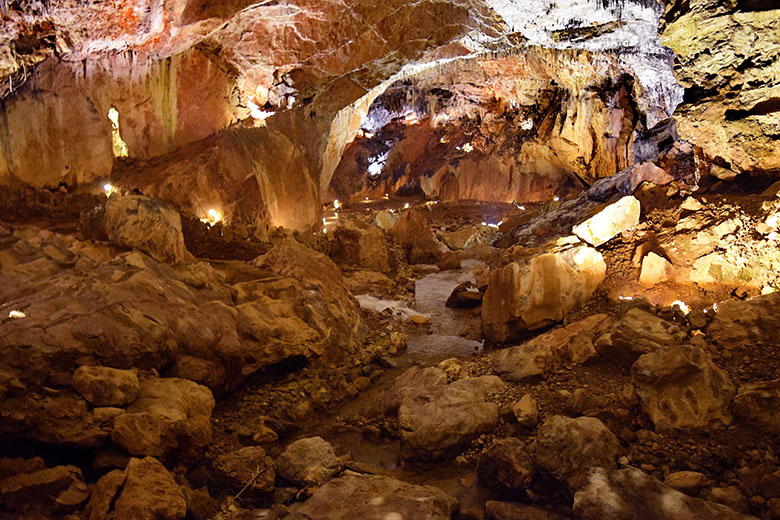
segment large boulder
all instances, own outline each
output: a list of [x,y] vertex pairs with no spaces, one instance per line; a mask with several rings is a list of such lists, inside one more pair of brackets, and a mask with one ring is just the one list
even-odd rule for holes
[[721,428],[728,425],[733,421],[729,411],[732,400],[736,392],[733,384],[726,373],[715,365],[707,353],[700,348],[688,346],[675,346],[662,348],[640,357],[632,367],[632,376],[643,410],[649,415],[658,431],[667,431],[678,428],[711,430]]
[[496,489],[501,492],[516,493],[523,492],[529,485],[535,474],[535,463],[532,454],[523,442],[515,438],[507,438],[496,443],[483,453],[479,460],[477,470],[480,481],[485,485]]
[[595,347],[599,354],[616,363],[626,366],[631,366],[641,355],[658,350],[660,348],[680,344],[685,336],[679,327],[641,309],[634,307],[628,311],[622,319],[617,322],[605,333],[596,340]]
[[106,201],[102,220],[102,228],[109,241],[118,245],[141,250],[160,262],[178,263],[190,260],[192,256],[185,247],[180,216],[174,209],[162,201],[146,197],[134,196],[112,196]]
[[615,202],[604,207],[596,214],[573,227],[572,232],[584,241],[593,246],[601,245],[620,233],[636,227],[639,223],[641,208],[640,203],[634,196],[626,196]]
[[446,386],[448,382],[447,374],[441,369],[434,367],[422,367],[416,366],[407,370],[395,379],[391,385],[386,391],[380,403],[378,412],[384,414],[395,414],[402,403],[407,401],[411,402],[432,394],[440,387]]
[[127,465],[125,472],[125,480],[119,495],[115,500],[112,514],[109,518],[113,520],[179,520],[184,518],[187,511],[185,498],[181,490],[168,471],[156,458],[147,457],[143,459],[132,458]]
[[214,462],[214,469],[220,482],[229,485],[237,492],[242,489],[249,492],[262,493],[273,491],[275,479],[274,460],[267,456],[263,448],[256,446],[250,446],[219,456]]
[[114,417],[111,437],[114,442],[134,455],[163,456],[173,449],[199,448],[205,446],[211,441],[212,435],[210,421],[215,402],[209,389],[191,381],[175,378],[152,378],[141,383],[139,397],[124,413]]
[[[265,269],[282,276],[296,280],[301,287],[300,294],[293,294],[294,310],[298,311],[295,315],[320,337],[320,348],[331,357],[338,356],[352,348],[359,321],[359,313],[357,303],[345,287],[343,278],[339,269],[327,256],[307,247],[293,238],[286,238],[274,246],[269,252],[253,261],[253,265]],[[289,295],[293,292],[289,289],[281,289],[279,296]],[[251,294],[246,294],[251,304]]]
[[318,485],[322,484],[340,472],[343,464],[335,454],[332,446],[320,437],[313,437],[298,440],[289,445],[276,460],[276,470],[279,476],[299,486]]
[[436,487],[412,485],[389,477],[373,475],[360,475],[351,473],[330,481],[315,491],[313,495],[306,502],[293,506],[286,520],[400,520],[404,519],[427,520],[450,520],[458,505],[458,501]]
[[730,300],[718,304],[716,312],[706,331],[709,340],[714,344],[724,349],[753,348],[757,346],[765,346],[776,347],[780,346],[780,315],[776,311],[780,306],[780,293],[776,292],[743,301]]
[[553,372],[560,363],[556,352],[545,345],[536,343],[532,341],[525,345],[503,349],[495,354],[492,366],[493,372],[504,380],[520,383],[527,379],[543,377]]
[[722,505],[688,496],[665,485],[653,477],[635,468],[630,468],[619,470],[610,470],[603,468],[593,468],[580,488],[575,492],[573,510],[576,518],[584,520],[638,520],[709,520],[714,518],[726,520],[747,520],[753,517],[738,513]]
[[131,370],[123,370],[97,366],[82,366],[75,370],[70,383],[73,388],[93,406],[123,406],[131,403],[139,396],[140,386],[136,373]]
[[499,392],[504,388],[503,382],[495,376],[481,376],[483,377],[461,379],[448,385],[438,385],[423,393],[409,395],[402,400],[398,412],[398,418],[402,443],[402,456],[406,459],[432,460],[454,455],[466,447],[477,436],[488,431],[498,423],[499,409],[496,404],[485,400],[489,394]]
[[339,221],[339,223],[333,232],[335,244],[334,249],[334,258],[338,261],[357,266],[382,272],[386,272],[390,270],[388,250],[384,233],[377,227],[357,220]]
[[424,263],[435,264],[438,259],[442,245],[435,235],[431,227],[428,216],[421,210],[412,209],[404,212],[392,229],[391,233],[404,250],[409,263],[413,264]]
[[486,337],[493,342],[505,342],[522,337],[532,331],[561,321],[566,314],[589,300],[606,275],[606,265],[601,254],[594,249],[580,244],[575,246],[565,247],[510,263],[491,272],[487,290],[483,298],[482,311],[483,330]]
[[612,432],[598,419],[589,417],[569,418],[562,416],[551,416],[537,430],[535,459],[538,466],[559,481],[567,484],[575,489],[585,476],[586,470],[591,467],[615,468],[617,459],[621,450],[621,444]]
[[754,382],[746,384],[740,387],[734,399],[733,408],[734,415],[743,423],[770,434],[780,434],[780,379],[775,380]]

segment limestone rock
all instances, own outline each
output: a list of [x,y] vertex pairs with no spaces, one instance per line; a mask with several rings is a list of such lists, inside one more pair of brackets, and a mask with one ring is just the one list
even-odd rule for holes
[[594,246],[601,245],[620,233],[636,227],[639,223],[641,209],[639,201],[634,196],[626,196],[618,201],[603,208],[600,212],[581,223],[574,226],[572,232],[586,242]]
[[438,391],[439,387],[447,385],[448,379],[444,371],[435,367],[422,367],[416,366],[407,370],[395,379],[384,395],[379,408],[379,413],[396,413],[403,402],[408,401],[414,401]]
[[407,259],[411,264],[426,263],[435,264],[439,256],[439,250],[442,245],[433,233],[427,216],[423,211],[412,209],[404,212],[392,229],[391,233],[405,251]]
[[666,520],[671,518],[683,520],[707,520],[713,518],[728,520],[747,520],[753,517],[740,514],[724,506],[696,498],[690,497],[663,484],[653,477],[637,469],[610,470],[602,468],[594,468],[589,473],[584,483],[575,493],[573,509],[575,516],[584,520],[621,519]]
[[664,484],[675,490],[691,495],[696,495],[707,484],[707,479],[705,475],[701,473],[692,471],[679,471],[666,476],[664,480]]
[[534,256],[521,262],[513,262],[491,272],[488,287],[483,299],[482,312],[483,331],[488,339],[495,342],[505,342],[521,337],[529,332],[561,320],[566,313],[588,301],[597,287],[605,278],[606,266],[600,253],[589,247],[580,245]]
[[118,497],[115,502],[111,520],[182,520],[186,514],[186,501],[180,489],[167,469],[156,459],[152,457],[147,457],[143,459],[132,458],[127,466],[125,482]]
[[516,347],[512,347],[501,350],[495,354],[492,367],[494,373],[503,379],[518,383],[530,378],[543,377],[553,372],[557,367],[559,363],[555,352],[542,345],[531,343]]
[[359,475],[351,473],[330,481],[315,491],[311,498],[304,503],[293,506],[287,520],[348,520],[352,519],[371,520],[394,520],[411,518],[423,520],[450,520],[457,507],[458,501],[436,487],[411,485],[389,477],[373,475]]
[[118,470],[113,470],[101,477],[97,482],[93,488],[91,497],[85,511],[89,520],[101,520],[109,518],[109,513],[114,502],[114,499],[120,489],[124,484],[127,476],[126,471]]
[[467,226],[452,232],[446,233],[443,238],[446,245],[452,249],[459,250],[466,249],[466,244],[475,242],[471,239],[480,230],[475,226]]
[[505,492],[514,493],[522,492],[527,488],[535,474],[535,465],[532,455],[521,440],[513,438],[507,438],[496,443],[487,450],[480,456],[477,470],[479,478],[485,485]]
[[573,490],[585,477],[586,470],[591,467],[597,467],[610,469],[616,467],[616,461],[622,448],[614,434],[598,418],[582,417],[574,419],[556,415],[548,418],[537,430],[535,458],[538,466],[558,480],[569,485]]
[[375,226],[366,224],[356,220],[339,221],[339,223],[333,232],[335,243],[334,258],[338,261],[342,261],[348,264],[387,273],[390,269],[386,240],[383,232]]
[[623,318],[612,326],[606,333],[599,337],[595,343],[595,347],[599,354],[619,364],[630,366],[642,355],[656,350],[662,347],[680,344],[685,336],[680,329],[671,323],[638,308],[634,307],[627,312]]
[[75,371],[71,380],[71,386],[91,404],[98,407],[109,406],[123,406],[131,403],[138,397],[140,390],[138,379],[134,371],[130,370],[122,370],[98,366],[82,366]]
[[651,251],[643,258],[642,263],[640,277],[639,281],[641,286],[645,288],[650,288],[669,279],[671,268],[671,264],[664,258]]
[[659,186],[668,184],[675,179],[670,173],[652,162],[648,161],[634,166],[631,170],[630,179],[632,190],[636,189],[642,182],[649,182]]
[[127,413],[119,415],[114,418],[111,436],[113,441],[135,455],[146,455],[161,456],[176,448],[197,448],[206,446],[211,440],[211,414],[215,404],[214,398],[208,389],[191,381],[175,378],[158,379],[154,378],[142,382],[138,399],[127,409]]
[[378,212],[375,218],[374,223],[381,229],[385,231],[391,230],[397,221],[400,215],[384,210]]
[[451,308],[471,308],[480,306],[483,298],[483,294],[477,290],[473,282],[464,282],[455,287],[445,303],[446,307]]
[[710,341],[714,344],[726,349],[751,348],[755,345],[775,346],[780,333],[780,316],[776,311],[780,303],[780,293],[773,293],[743,301],[736,301],[732,300],[719,303],[714,317],[705,330]]
[[462,379],[445,386],[437,384],[427,392],[405,397],[398,410],[398,418],[402,443],[402,456],[407,459],[435,460],[456,454],[470,443],[474,437],[489,430],[498,423],[498,406],[494,403],[484,401],[487,395],[501,391],[505,386],[496,376],[481,376],[483,377]]
[[780,434],[780,396],[780,379],[755,382],[748,383],[740,387],[734,399],[733,410],[734,414],[742,422],[752,427],[771,434]]
[[331,445],[319,437],[312,437],[296,441],[289,445],[276,461],[276,470],[279,476],[299,486],[321,485],[341,471],[342,465],[339,459],[335,454]]
[[456,270],[461,267],[461,263],[460,256],[456,253],[452,251],[445,251],[440,254],[438,259],[436,263],[437,267],[442,271],[452,270]]
[[214,468],[220,481],[239,491],[248,485],[247,490],[262,493],[273,491],[275,477],[274,462],[261,447],[252,446],[239,449],[220,456],[214,462]]
[[159,261],[163,262],[178,263],[187,261],[192,258],[184,244],[180,216],[176,211],[162,201],[139,196],[112,196],[106,202],[102,224],[106,235],[110,241],[121,246],[139,249]]
[[657,430],[666,431],[681,428],[710,430],[721,428],[730,424],[733,420],[729,411],[731,401],[735,394],[735,388],[725,372],[718,368],[701,348],[688,346],[674,346],[662,348],[640,357],[632,367],[634,383],[644,411],[649,415]]
[[525,394],[519,401],[512,406],[512,411],[519,425],[526,427],[533,427],[537,424],[539,413],[537,403],[530,394]]
[[58,466],[29,473],[23,473],[0,480],[0,499],[7,509],[11,511],[22,511],[30,507],[41,507],[47,509],[55,509],[69,511],[73,510],[87,499],[89,494],[80,469],[74,466]]

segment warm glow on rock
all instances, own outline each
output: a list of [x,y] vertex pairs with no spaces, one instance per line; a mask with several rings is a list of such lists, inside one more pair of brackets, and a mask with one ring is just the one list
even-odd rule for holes
[[113,107],[108,110],[108,119],[110,120],[112,127],[112,144],[114,156],[118,158],[124,158],[128,157],[128,147],[122,138],[120,133],[119,114],[117,110]]

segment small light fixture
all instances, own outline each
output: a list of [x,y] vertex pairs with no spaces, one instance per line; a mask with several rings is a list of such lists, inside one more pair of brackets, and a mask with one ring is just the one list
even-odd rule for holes
[[678,306],[683,313],[687,315],[690,311],[690,308],[683,302],[679,300],[675,300],[672,304],[672,307],[677,306]]
[[10,310],[8,317],[12,319],[21,319],[26,317],[26,315],[23,311],[17,310],[12,310],[11,312]]
[[338,210],[341,208],[341,204],[338,199],[336,199],[333,201],[333,205],[336,210]]
[[404,208],[404,209],[408,209],[410,206],[410,204],[409,203],[405,203]]
[[558,201],[560,201],[560,197],[556,195],[553,199],[553,200],[557,202]]
[[117,191],[115,187],[109,183],[105,183],[103,187],[103,191],[104,191],[107,197],[109,197],[114,193]]

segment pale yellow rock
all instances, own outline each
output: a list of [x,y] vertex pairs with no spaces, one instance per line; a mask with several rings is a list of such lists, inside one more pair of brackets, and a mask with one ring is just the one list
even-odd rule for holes
[[710,175],[722,181],[728,182],[732,182],[737,178],[738,173],[733,171],[713,164],[710,170]]
[[671,265],[666,259],[655,253],[651,252],[645,256],[642,262],[642,267],[639,281],[642,286],[646,288],[650,288],[662,282],[666,281],[669,277],[671,269]]
[[688,211],[698,211],[704,207],[699,201],[692,197],[688,197],[681,205],[681,209]]
[[696,494],[706,485],[707,479],[705,475],[701,473],[692,471],[679,471],[668,475],[664,480],[665,484],[673,489],[687,494],[694,495]]
[[600,246],[618,234],[638,226],[640,217],[641,207],[639,200],[632,196],[627,196],[614,203],[603,208],[600,212],[581,223],[574,226],[572,232],[584,241],[594,246]]

